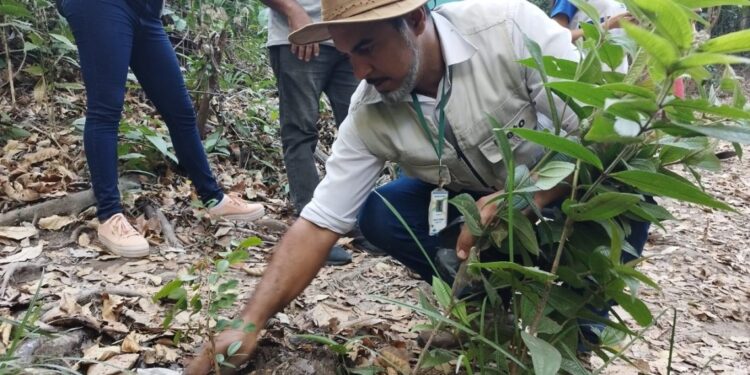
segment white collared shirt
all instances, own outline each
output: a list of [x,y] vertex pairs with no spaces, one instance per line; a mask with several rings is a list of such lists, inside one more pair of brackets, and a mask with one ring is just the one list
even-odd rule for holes
[[[334,142],[331,155],[326,164],[326,175],[315,190],[314,197],[301,213],[301,217],[319,226],[341,234],[347,233],[355,225],[358,212],[371,192],[384,166],[386,161],[372,154],[349,122],[351,118],[347,117],[340,126],[338,137]],[[515,20],[515,24],[509,22],[507,31],[516,55],[520,59],[525,59],[531,56],[525,46],[524,35],[538,43],[544,55],[577,61],[579,56],[578,52],[571,42],[570,32],[552,20],[541,9],[526,1],[501,0],[510,3],[508,18]],[[446,68],[470,59],[478,49],[463,37],[446,18],[434,12],[432,16],[440,41]],[[436,116],[436,98],[419,95],[418,98],[425,114]],[[530,93],[530,97],[535,98],[543,86],[529,81],[541,79],[538,74],[526,77],[528,87],[533,87],[535,91]],[[546,105],[537,106],[541,114],[551,118],[551,114],[545,112]],[[411,101],[411,96],[405,99]],[[362,85],[368,84],[363,80]]]

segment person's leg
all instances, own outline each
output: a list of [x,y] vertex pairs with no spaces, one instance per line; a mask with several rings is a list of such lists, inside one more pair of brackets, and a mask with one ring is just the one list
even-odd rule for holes
[[179,162],[190,178],[203,202],[207,204],[221,202],[223,193],[212,173],[198,132],[194,110],[174,51],[155,9],[162,3],[158,0],[149,11],[140,13],[140,25],[136,31],[134,46],[130,65],[148,97],[154,104],[166,123]]
[[288,45],[269,47],[271,63],[277,82],[280,115],[281,135],[285,165],[289,182],[291,199],[298,214],[312,198],[313,193],[320,179],[314,157],[314,153],[318,140],[318,130],[316,126],[319,115],[319,102],[327,77],[328,66],[330,58],[329,54],[322,53],[308,62],[301,61],[292,53]]
[[356,89],[359,82],[354,75],[352,67],[347,56],[337,51],[334,47],[328,46],[321,46],[321,52],[331,56],[332,63],[330,68],[329,77],[324,90],[331,104],[337,126],[340,125],[348,114],[351,96]]
[[[442,242],[440,236],[429,236],[428,210],[430,199],[430,192],[437,186],[409,177],[401,177],[375,190],[377,193],[371,193],[360,211],[358,222],[361,231],[366,239],[392,257],[419,274],[423,280],[430,282],[434,273],[427,259],[417,243],[393,212],[388,207],[383,198],[389,202],[407,223],[429,258],[434,262],[441,245],[445,246]],[[454,207],[449,206],[449,221],[458,217],[459,213]]]
[[82,74],[87,96],[87,109],[84,133],[84,148],[91,177],[92,186],[97,202],[97,215],[101,223],[122,210],[117,184],[118,176],[117,139],[119,123],[123,106],[127,75],[133,39],[135,16],[133,11],[123,1],[111,0],[92,1],[82,0],[67,0],[62,3],[61,9],[72,29],[78,49]]

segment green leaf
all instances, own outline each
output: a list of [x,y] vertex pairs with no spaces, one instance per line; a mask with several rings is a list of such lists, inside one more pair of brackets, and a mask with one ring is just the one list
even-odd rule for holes
[[[570,4],[571,3],[580,11],[581,11],[588,16],[590,20],[600,20],[601,18],[600,14],[596,7],[592,6],[588,1],[582,0],[570,0]],[[593,26],[595,26],[600,34],[603,34],[604,32],[599,22],[592,22]]]
[[244,261],[249,258],[249,255],[246,249],[241,248],[239,249],[234,251],[227,255],[225,259],[229,262],[230,265],[235,265],[240,263]]
[[700,46],[700,50],[713,53],[738,53],[750,51],[750,29],[747,29],[723,35],[709,40]]
[[626,184],[628,184],[640,190],[653,195],[665,196],[679,200],[703,205],[724,210],[733,211],[731,207],[724,203],[716,200],[693,185],[673,177],[658,173],[636,170],[631,170],[614,173],[610,176]]
[[450,306],[452,300],[452,296],[451,287],[444,281],[437,276],[433,276],[432,285],[435,296],[437,300],[441,307],[446,308]]
[[[542,57],[544,68],[548,76],[558,78],[571,80],[575,78],[578,63],[569,60],[556,58],[552,56],[544,56]],[[519,63],[532,69],[536,69],[537,65],[533,57],[518,61]]]
[[695,67],[700,67],[708,65],[721,64],[750,64],[750,59],[738,56],[715,53],[695,53],[682,58],[676,65],[676,69],[687,69]]
[[712,115],[734,119],[741,119],[750,120],[750,111],[746,111],[739,108],[724,105],[718,106],[713,105],[706,100],[702,99],[695,100],[675,100],[671,101],[664,106],[678,109],[686,109]]
[[231,358],[233,356],[237,353],[242,345],[242,341],[237,341],[230,344],[230,345],[227,350],[227,356]]
[[496,262],[492,262],[472,263],[469,267],[493,270],[509,271],[510,270],[518,272],[532,279],[542,282],[544,282],[556,279],[557,276],[551,273],[541,270],[536,267],[526,267],[514,262],[500,261]]
[[335,352],[339,354],[347,354],[348,351],[346,347],[327,337],[315,335],[301,334],[303,335],[296,335],[295,337],[325,345]]
[[678,60],[679,54],[673,44],[668,40],[650,32],[647,30],[625,21],[621,21],[621,25],[628,35],[651,56],[664,66],[670,66]]
[[[533,225],[525,215],[520,211],[516,210],[515,212],[513,225],[514,233],[518,235],[518,239],[524,248],[532,254],[535,255],[539,255],[539,247]],[[504,216],[501,219],[507,222],[508,217]]]
[[550,161],[538,170],[534,185],[542,190],[548,190],[556,186],[572,173],[575,169],[575,164],[561,161]]
[[477,205],[472,196],[466,193],[463,193],[449,200],[449,202],[457,208],[464,218],[464,222],[473,236],[481,236],[483,233],[480,214]]
[[589,83],[574,81],[558,81],[546,83],[546,86],[562,93],[572,98],[585,104],[599,108],[603,108],[606,99],[613,95],[613,92]]
[[27,9],[25,5],[17,1],[13,0],[5,0],[0,3],[0,15],[4,15],[12,17],[25,18],[33,18],[32,13]]
[[155,302],[168,297],[173,291],[182,286],[183,282],[179,279],[174,279],[163,286],[151,299]]
[[694,30],[687,13],[687,9],[677,4],[672,0],[632,0],[646,15],[655,27],[657,32],[668,39],[681,50],[686,50],[690,48],[694,37]]
[[750,6],[750,1],[746,0],[674,0],[678,3],[684,6],[689,9],[693,9],[715,7],[726,5]]
[[217,293],[222,294],[227,292],[228,291],[236,288],[239,282],[238,281],[233,279],[223,283],[219,285],[218,290],[217,288]]
[[610,118],[602,115],[597,115],[593,121],[591,127],[583,138],[588,141],[604,143],[618,142],[625,143],[638,141],[638,138],[632,136],[633,134],[638,135],[640,128],[639,124],[628,120],[618,119],[617,123]]
[[607,113],[631,120],[638,123],[644,116],[648,117],[658,110],[658,107],[654,100],[641,98],[628,98],[622,99],[612,98],[608,98],[605,102],[604,108]]
[[609,295],[613,297],[614,299],[639,325],[646,326],[652,323],[653,317],[650,311],[643,301],[634,296],[629,295],[620,291],[614,292],[610,291]]
[[255,247],[260,245],[264,242],[257,236],[253,236],[251,237],[246,238],[238,245],[238,249],[247,249],[251,247]]
[[539,338],[533,336],[525,331],[521,331],[521,335],[524,342],[529,350],[532,360],[535,375],[556,375],[561,365],[562,357],[557,349],[547,342]]
[[599,86],[601,89],[618,92],[621,92],[638,96],[649,99],[655,99],[656,97],[653,91],[639,86],[622,83],[618,82],[616,83],[610,83]]
[[230,265],[228,261],[225,259],[221,259],[223,260],[219,260],[216,264],[216,268],[218,273],[223,273],[227,271]]
[[608,219],[616,216],[626,211],[635,204],[640,201],[640,195],[634,194],[610,192],[607,192],[596,195],[585,203],[577,203],[563,206],[563,210],[572,220],[579,221],[587,221]]
[[601,61],[614,70],[621,65],[625,57],[625,53],[624,49],[620,46],[612,43],[604,43],[600,48],[596,50],[598,54]]
[[591,151],[580,144],[563,137],[546,132],[542,132],[528,129],[519,128],[513,130],[513,133],[527,140],[545,147],[549,149],[575,158],[592,165],[599,169],[603,169],[600,159]]
[[77,49],[76,45],[71,42],[66,36],[60,34],[50,33],[50,36],[64,45],[66,49],[73,51],[77,50]]
[[672,125],[711,137],[731,142],[734,142],[742,144],[750,144],[750,129],[743,127],[719,125],[704,126],[686,125],[675,123]]
[[615,265],[615,270],[618,274],[625,275],[634,278],[651,287],[657,290],[660,289],[657,283],[644,274],[630,266],[624,265]]
[[158,150],[165,156],[169,158],[176,163],[179,163],[176,156],[170,151],[169,152],[169,147],[165,140],[162,136],[158,135],[146,135],[145,138]]

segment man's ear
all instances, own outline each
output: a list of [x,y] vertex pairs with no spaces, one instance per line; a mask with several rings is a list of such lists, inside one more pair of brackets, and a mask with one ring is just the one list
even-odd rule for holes
[[427,16],[424,7],[419,7],[406,15],[404,18],[408,26],[414,31],[415,35],[420,35],[425,31],[427,22]]

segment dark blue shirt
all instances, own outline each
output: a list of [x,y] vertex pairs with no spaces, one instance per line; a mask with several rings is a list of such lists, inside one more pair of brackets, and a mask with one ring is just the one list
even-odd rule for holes
[[572,4],[567,0],[556,0],[554,5],[550,13],[550,17],[554,17],[560,14],[563,14],[567,16],[569,21],[570,21],[578,10],[578,8]]

